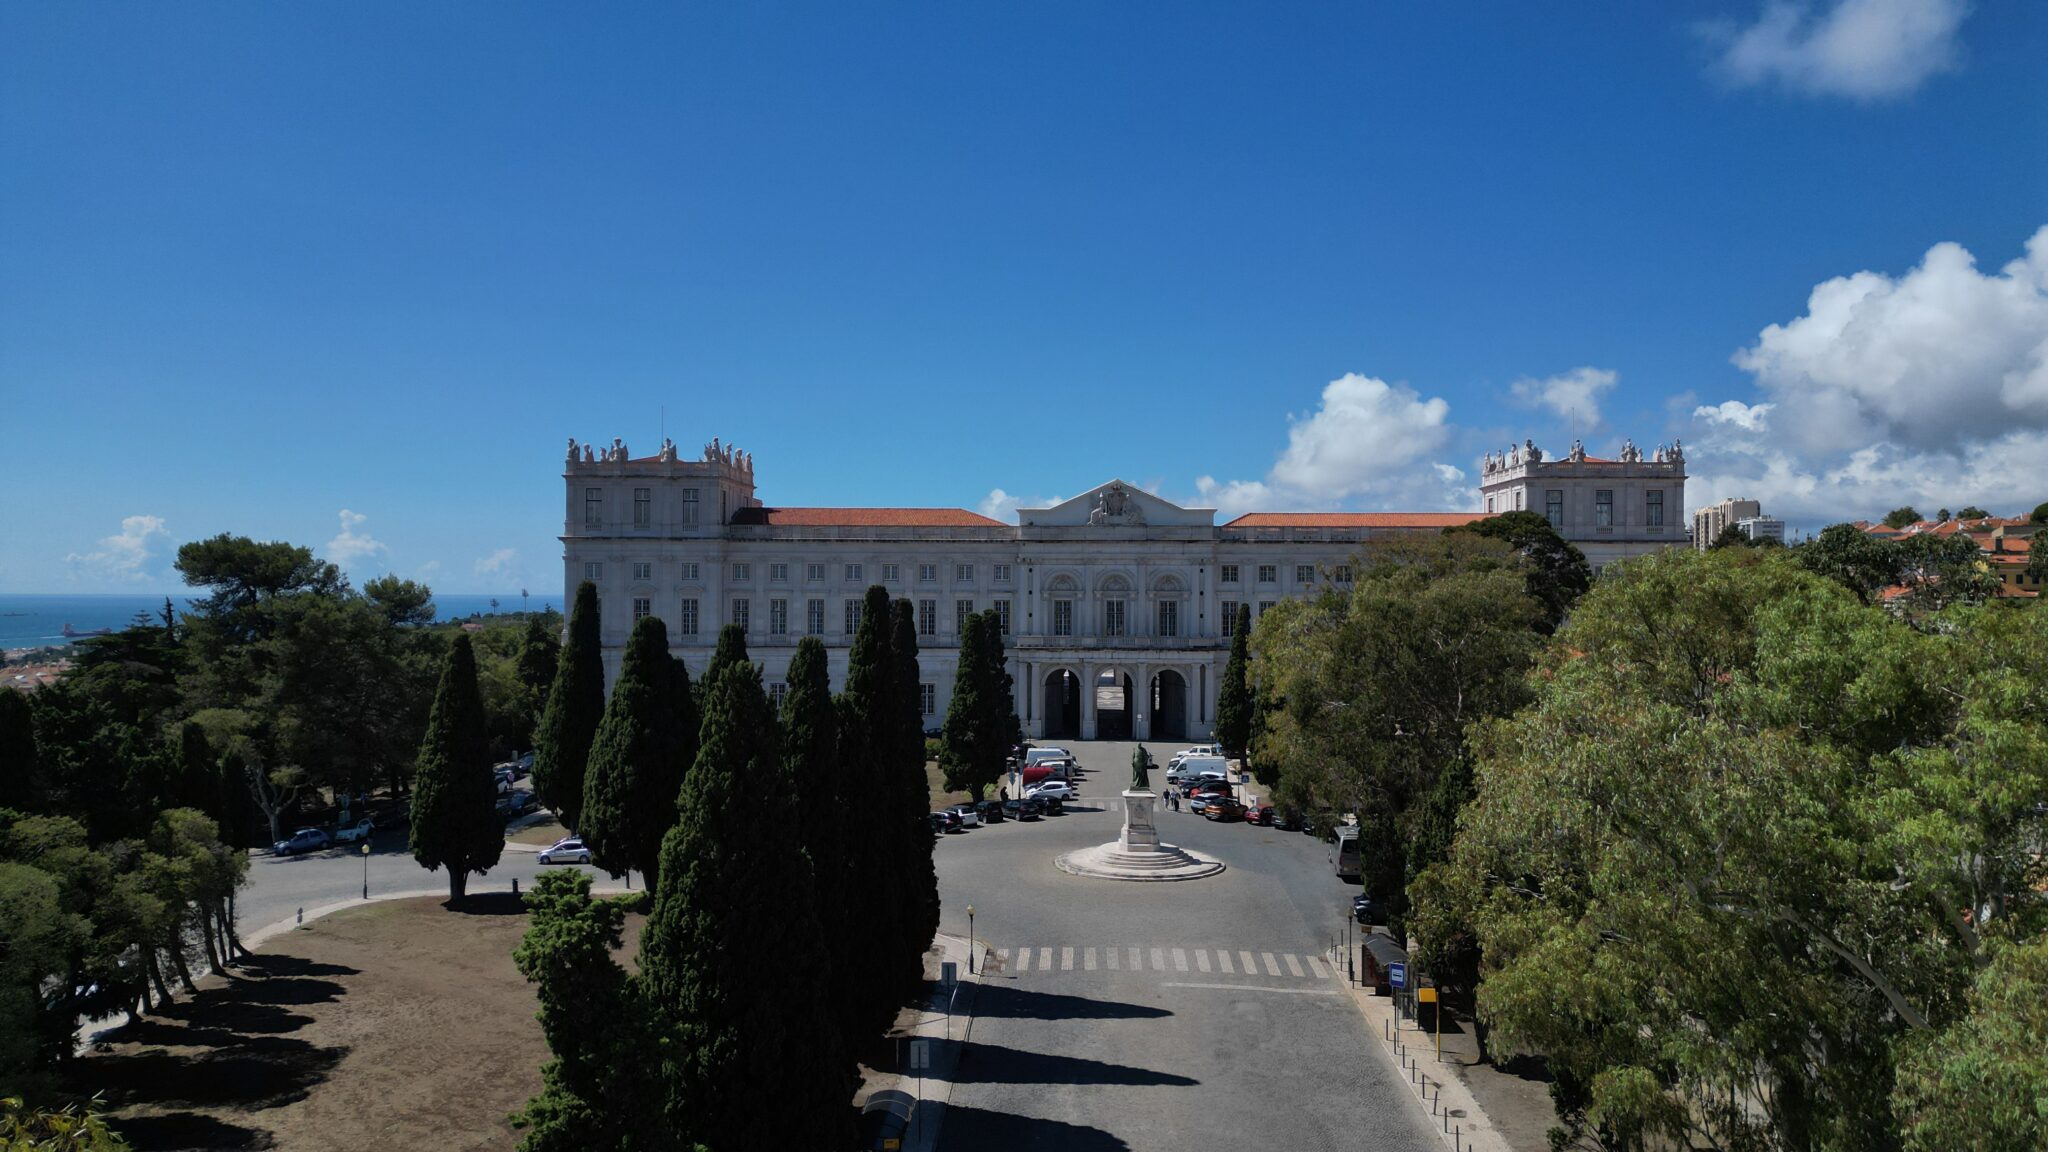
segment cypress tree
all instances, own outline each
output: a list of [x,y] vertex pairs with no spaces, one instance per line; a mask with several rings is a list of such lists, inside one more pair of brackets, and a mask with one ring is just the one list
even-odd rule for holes
[[675,657],[671,665],[671,707],[674,725],[673,733],[676,744],[675,760],[685,773],[694,762],[698,750],[700,722],[699,696],[683,658]]
[[1000,761],[991,771],[989,743],[993,734],[988,721],[988,694],[993,690],[987,678],[987,621],[983,613],[969,615],[963,628],[956,663],[954,684],[943,726],[939,765],[947,791],[968,790],[975,798],[1000,775]]
[[11,809],[26,813],[42,812],[45,801],[30,702],[26,694],[0,688],[0,809]]
[[620,671],[589,753],[580,831],[595,863],[617,878],[629,869],[641,872],[649,891],[657,889],[661,839],[674,822],[676,798],[683,770],[678,763],[672,665],[664,622],[651,614],[636,622],[622,658]]
[[496,784],[489,758],[484,714],[470,637],[459,633],[450,647],[416,763],[410,844],[415,860],[430,870],[448,867],[451,902],[463,899],[469,872],[484,874],[501,859],[504,831],[495,810]]
[[883,1034],[894,1019],[898,988],[892,978],[895,943],[903,937],[904,909],[898,897],[901,854],[886,833],[890,800],[886,790],[884,739],[890,664],[890,624],[887,592],[879,586],[869,587],[850,651],[844,690],[837,700],[839,763],[839,803],[848,830],[844,909],[847,923],[861,927],[863,937],[874,944],[842,953],[856,1000],[848,1006],[858,1022],[851,1035],[856,1044]]
[[884,826],[897,847],[903,908],[901,967],[897,985],[905,997],[916,995],[923,981],[923,957],[936,935],[940,913],[937,879],[933,854],[935,835],[929,822],[930,792],[924,769],[923,716],[914,608],[908,600],[897,600],[894,606],[891,650],[892,686],[887,703],[893,715],[891,748],[885,788],[893,803]]
[[1219,690],[1215,736],[1227,757],[1241,759],[1246,756],[1251,731],[1253,704],[1249,681],[1249,638],[1251,619],[1249,606],[1240,605],[1234,626],[1230,654]]
[[735,623],[725,625],[719,633],[712,657],[705,673],[703,684],[705,689],[727,665],[750,662],[746,646],[744,629]]
[[[830,943],[853,939],[846,904],[848,853],[845,816],[840,794],[837,714],[830,690],[827,653],[821,639],[807,636],[800,640],[789,665],[781,716],[782,748],[785,773],[797,807],[801,841],[814,876],[815,903],[822,937]],[[858,1035],[860,991],[852,985],[853,969],[845,959],[832,959],[828,976],[829,1000],[842,1031],[848,1038]]]
[[568,625],[568,640],[560,652],[553,680],[536,729],[532,775],[536,795],[570,831],[580,830],[587,758],[606,705],[600,626],[600,606],[595,586],[587,580],[578,586]]
[[536,615],[529,619],[515,662],[515,672],[521,698],[520,721],[522,742],[529,745],[537,732],[540,718],[544,711],[556,670],[560,663],[562,645],[559,639],[546,625],[541,617]]
[[800,840],[796,798],[780,758],[775,723],[763,692],[760,671],[748,661],[732,661],[706,683],[699,753],[681,790],[678,820],[661,844],[662,885],[643,934],[640,964],[649,999],[672,1020],[665,1107],[670,1126],[692,1138],[731,1148],[802,1149],[850,1146],[852,1079],[826,995],[824,945],[815,910],[814,876]]
[[1000,760],[996,771],[999,777],[1013,752],[1025,741],[1016,708],[1015,680],[1008,668],[1006,647],[1002,638],[1001,620],[992,608],[986,612],[987,665],[993,690],[986,704],[993,728],[999,734]]

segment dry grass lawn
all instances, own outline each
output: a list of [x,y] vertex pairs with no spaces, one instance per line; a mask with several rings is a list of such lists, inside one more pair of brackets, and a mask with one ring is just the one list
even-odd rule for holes
[[[234,977],[207,980],[201,993],[116,1034],[117,1043],[78,1062],[77,1088],[102,1092],[114,1122],[137,1150],[271,1148],[359,1152],[363,1149],[511,1149],[519,1138],[505,1118],[540,1088],[539,1067],[548,1055],[536,1018],[535,994],[510,957],[527,924],[524,909],[509,893],[473,896],[466,911],[447,911],[436,898],[386,902],[340,912],[271,940]],[[641,916],[629,919],[625,952],[636,952]]]

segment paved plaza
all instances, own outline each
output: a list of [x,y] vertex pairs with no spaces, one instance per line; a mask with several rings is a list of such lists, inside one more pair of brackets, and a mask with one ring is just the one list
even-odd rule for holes
[[[1027,823],[1010,822],[946,836],[937,848],[945,933],[967,935],[966,905],[976,907],[975,930],[992,958],[940,1132],[939,1148],[964,1152],[1049,1148],[1068,1150],[1249,1148],[1422,1150],[1444,1147],[1369,1036],[1326,952],[1353,889],[1333,877],[1325,844],[1313,837],[1165,811],[1158,818],[1161,838],[1222,859],[1228,870],[1211,878],[1166,884],[1136,884],[1069,876],[1052,863],[1056,855],[1114,838],[1123,818],[1115,796],[1127,783],[1131,743],[1069,743],[1089,772],[1066,815]],[[1147,743],[1162,766],[1173,746]]]

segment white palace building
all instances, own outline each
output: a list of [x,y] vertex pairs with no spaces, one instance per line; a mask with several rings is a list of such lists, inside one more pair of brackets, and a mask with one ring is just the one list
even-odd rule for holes
[[1434,532],[1519,507],[1544,512],[1595,564],[1687,541],[1681,449],[1658,449],[1649,461],[1630,445],[1616,462],[1587,457],[1580,448],[1552,463],[1531,445],[1486,458],[1481,494],[1486,511],[1455,513],[1274,512],[1245,514],[1219,525],[1213,509],[1181,507],[1115,479],[1053,507],[1021,510],[1014,526],[963,509],[772,507],[757,499],[752,456],[713,441],[697,460],[682,459],[671,441],[650,457],[631,458],[623,442],[580,446],[572,439],[565,464],[565,604],[584,579],[599,589],[607,672],[613,674],[633,621],[649,613],[665,620],[674,652],[701,672],[725,623],[740,623],[771,692],[779,696],[798,639],[818,635],[828,647],[834,690],[843,685],[848,652],[867,588],[877,583],[916,606],[924,709],[932,726],[941,722],[950,695],[961,621],[970,613],[992,609],[1009,622],[1006,638],[1024,731],[1033,738],[1181,740],[1209,737],[1237,608],[1247,604],[1255,617],[1284,598],[1310,596],[1326,582],[1345,583],[1363,542],[1405,533]]

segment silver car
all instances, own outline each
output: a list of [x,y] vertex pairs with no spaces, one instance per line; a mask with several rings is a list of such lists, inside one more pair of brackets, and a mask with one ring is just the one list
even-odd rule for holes
[[590,864],[591,854],[579,836],[571,836],[560,840],[537,854],[539,864],[570,863]]
[[966,828],[979,827],[982,823],[976,806],[972,804],[960,804],[948,807],[946,811],[958,816],[962,827]]

